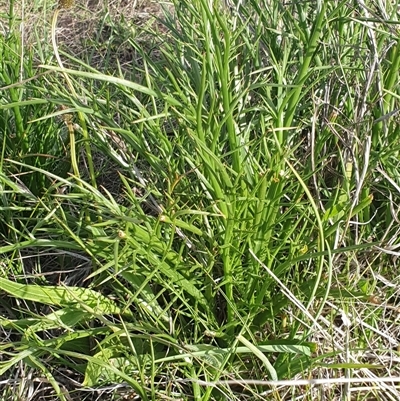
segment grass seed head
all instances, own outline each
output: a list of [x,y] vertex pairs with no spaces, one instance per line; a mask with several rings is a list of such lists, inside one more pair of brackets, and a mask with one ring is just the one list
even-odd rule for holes
[[70,8],[74,5],[75,1],[76,0],[59,0],[58,3],[58,8],[61,9],[66,9]]

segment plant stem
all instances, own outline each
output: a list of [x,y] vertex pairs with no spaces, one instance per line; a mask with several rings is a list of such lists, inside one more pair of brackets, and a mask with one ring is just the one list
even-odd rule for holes
[[[88,161],[89,172],[91,180],[91,184],[96,187],[95,173],[94,171],[93,162],[88,132],[84,114],[81,111],[77,110],[79,120],[82,131],[85,147],[86,154]],[[64,69],[64,67],[58,52],[58,49],[56,41],[56,27],[58,16],[61,9],[57,8],[53,15],[51,31],[53,50],[59,66],[60,68]],[[69,127],[70,140],[71,154],[71,162],[73,170],[75,176],[79,178],[80,176],[79,170],[77,162],[76,151],[75,132],[72,125],[72,127]],[[71,92],[75,98],[79,98],[78,97],[71,80],[66,72],[62,72],[66,81],[68,87]]]

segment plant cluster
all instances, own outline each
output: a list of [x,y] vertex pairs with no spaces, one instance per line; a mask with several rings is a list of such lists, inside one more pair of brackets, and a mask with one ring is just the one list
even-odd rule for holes
[[[105,45],[97,41],[81,55],[71,55],[57,42],[58,16],[75,2],[61,0],[49,28],[52,42],[25,43],[15,1],[11,0],[3,19],[7,28],[0,38],[0,193],[1,313],[0,376],[17,378],[2,389],[4,399],[44,399],[43,383],[50,383],[55,400],[83,399],[86,389],[113,389],[107,400],[130,394],[143,400],[170,399],[220,400],[303,399],[351,399],[371,396],[389,400],[398,399],[398,389],[384,378],[399,375],[396,320],[399,282],[397,271],[400,148],[399,99],[400,38],[397,6],[388,3],[328,1],[283,2],[271,0],[226,3],[202,0],[174,1],[157,22],[132,30],[126,20],[110,22],[106,13],[100,26],[110,33],[105,54],[129,48],[132,59],[122,69],[120,60],[111,57],[99,68],[91,66],[92,57]],[[315,386],[295,380],[323,378],[329,386]],[[35,372],[36,382],[21,372]]]

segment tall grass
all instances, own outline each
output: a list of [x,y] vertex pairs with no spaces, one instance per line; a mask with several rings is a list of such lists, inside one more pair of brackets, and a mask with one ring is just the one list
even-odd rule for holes
[[[381,324],[383,305],[396,304],[396,262],[384,255],[397,250],[397,176],[399,85],[398,70],[400,55],[395,7],[388,5],[338,2],[250,2],[226,5],[199,0],[181,1],[163,13],[164,35],[149,29],[125,38],[136,57],[131,74],[119,68],[107,75],[57,48],[53,63],[49,62],[54,48],[41,48],[43,63],[34,67],[35,48],[25,49],[15,27],[1,42],[4,86],[0,92],[2,155],[2,218],[0,251],[3,256],[1,284],[4,293],[1,327],[13,340],[4,345],[0,373],[6,374],[21,364],[45,377],[61,400],[69,399],[56,374],[72,368],[89,388],[122,383],[144,401],[161,397],[204,400],[322,398],[312,387],[301,393],[294,387],[276,387],[267,381],[330,376],[365,379],[367,390],[334,385],[323,394],[331,399],[338,390],[342,399],[351,399],[353,390],[364,396],[376,390],[383,399],[395,399],[398,390],[381,382],[375,390],[369,384],[383,370],[383,349],[395,341],[393,317],[385,315],[387,331]],[[98,184],[105,173],[96,175],[91,153],[115,169],[107,173],[120,183],[118,193]],[[387,367],[386,375],[398,375],[397,366]],[[65,69],[58,53],[72,66]],[[390,293],[379,293],[389,283]]]

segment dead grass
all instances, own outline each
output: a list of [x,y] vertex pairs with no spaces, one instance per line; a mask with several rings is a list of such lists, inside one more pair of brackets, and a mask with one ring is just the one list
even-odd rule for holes
[[[117,68],[112,62],[117,60],[123,66],[134,61],[131,47],[124,39],[133,33],[138,34],[138,30],[142,32],[150,27],[157,30],[163,30],[162,24],[156,22],[162,13],[162,3],[158,1],[142,0],[135,1],[125,0],[117,0],[106,2],[95,0],[88,0],[84,1],[76,1],[75,6],[70,9],[62,10],[58,19],[56,34],[59,48],[71,55],[86,62],[89,61],[91,66],[100,70]],[[20,28],[26,46],[44,46],[50,42],[50,28],[53,12],[58,2],[17,2],[14,6],[14,13],[20,22]],[[6,33],[8,24],[6,16],[9,10],[8,1],[1,0],[0,5],[0,32]],[[107,60],[107,65],[105,66],[106,51],[112,49],[114,60]],[[146,40],[145,32],[137,40]]]

